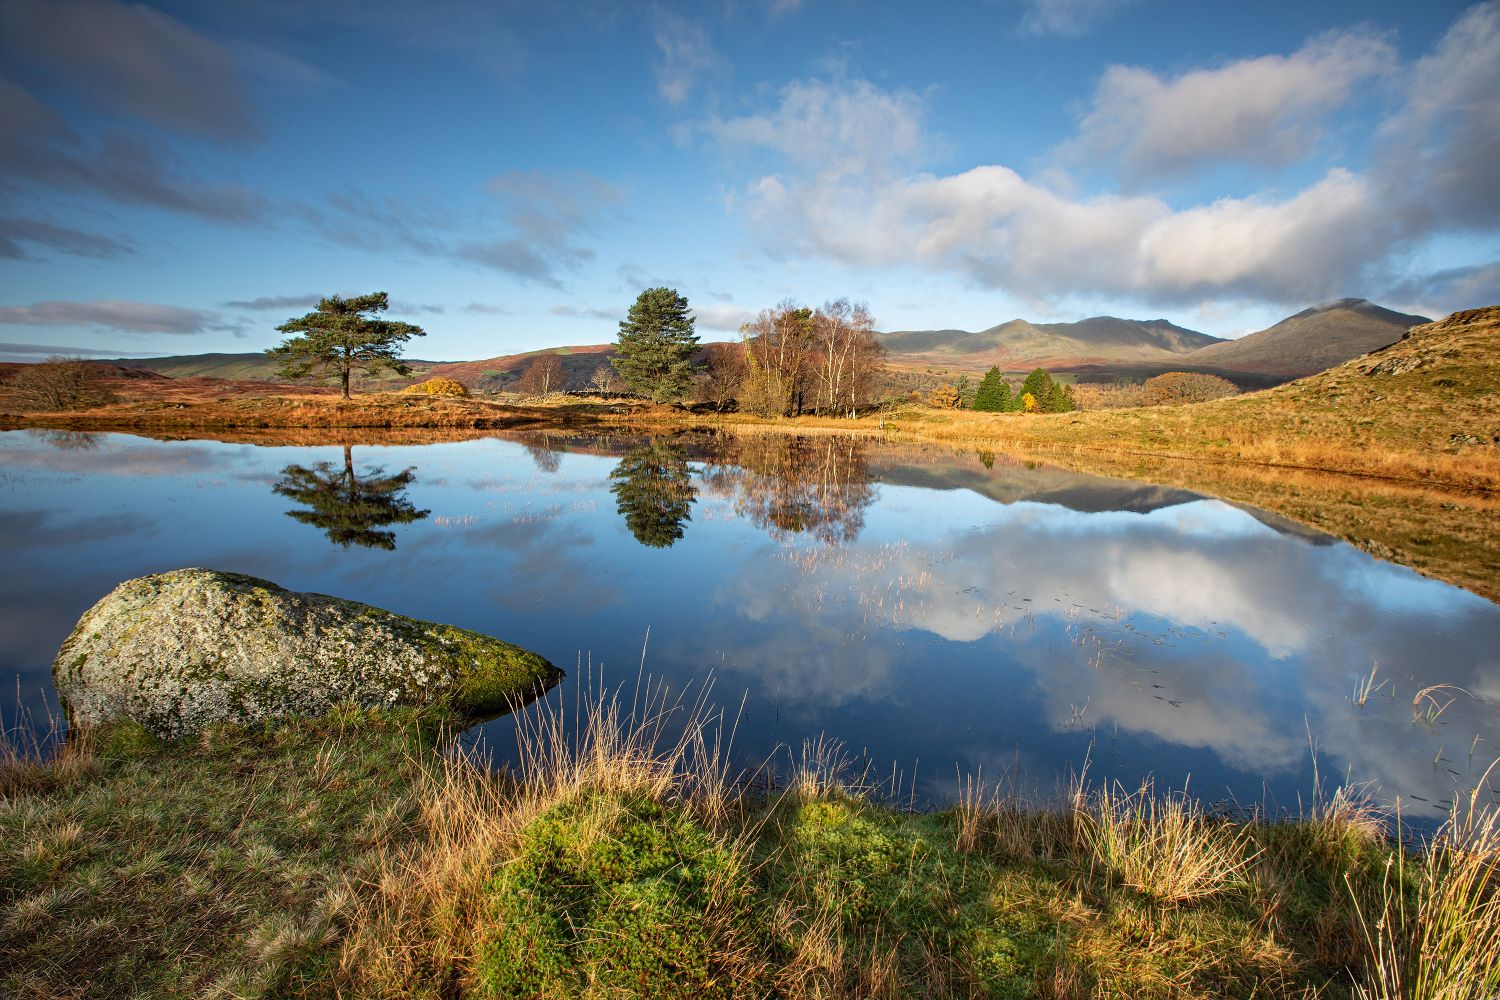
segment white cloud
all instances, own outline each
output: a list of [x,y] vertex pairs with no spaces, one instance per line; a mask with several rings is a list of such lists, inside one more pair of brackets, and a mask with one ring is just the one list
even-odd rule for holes
[[1492,228],[1500,219],[1500,104],[1500,4],[1492,1],[1469,9],[1440,40],[1434,51],[1412,66],[1405,106],[1381,127],[1379,175],[1393,193],[1409,193],[1405,209],[1415,225],[1445,225],[1460,229]]
[[1387,42],[1361,31],[1318,38],[1291,55],[1249,60],[1165,79],[1143,70],[1112,69],[1067,153],[1088,149],[1119,158],[1119,174],[1145,176],[1221,161],[1286,162],[1315,146],[1324,120],[1361,82],[1388,73],[1406,89],[1386,92],[1396,106],[1370,149],[1371,165],[1360,172],[1334,164],[1297,190],[1269,189],[1188,204],[1127,192],[1074,193],[1069,182],[1027,178],[1004,164],[982,164],[952,174],[921,170],[935,158],[922,97],[860,80],[805,80],[786,85],[761,113],[706,122],[701,129],[724,146],[770,151],[776,159],[741,186],[731,204],[761,229],[769,251],[822,257],[853,267],[918,266],[965,275],[981,287],[1003,290],[1043,307],[1074,296],[1116,296],[1159,305],[1259,302],[1283,306],[1353,294],[1374,295],[1403,282],[1409,250],[1444,232],[1491,232],[1500,215],[1500,93],[1500,3],[1489,3],[1465,13],[1428,56],[1402,74]]
[[1115,65],[1106,70],[1082,119],[1078,138],[1064,148],[1065,156],[1077,161],[1104,156],[1115,156],[1120,175],[1130,181],[1180,173],[1205,164],[1239,162],[1279,165],[1294,162],[1306,155],[1322,133],[1322,120],[1346,101],[1358,84],[1395,66],[1395,52],[1387,42],[1364,31],[1322,36],[1290,56],[1270,55],[1166,78],[1142,67]]
[[691,23],[671,13],[661,13],[654,39],[662,54],[656,68],[658,94],[670,104],[677,105],[687,100],[696,86],[705,78],[722,72],[725,64],[702,25]]
[[1117,10],[1131,4],[1135,0],[1022,0],[1025,9],[1019,25],[1021,32],[1034,35],[1074,37],[1085,33]]
[[726,119],[712,118],[704,125],[705,132],[726,147],[759,147],[775,151],[791,162],[822,175],[835,177],[879,173],[931,154],[937,144],[924,132],[925,105],[917,95],[907,91],[888,92],[864,80],[843,81],[797,80],[781,89],[777,106],[766,113]]
[[711,304],[704,306],[696,306],[692,309],[695,315],[697,328],[731,333],[738,332],[742,325],[752,321],[756,315],[750,310],[730,304]]

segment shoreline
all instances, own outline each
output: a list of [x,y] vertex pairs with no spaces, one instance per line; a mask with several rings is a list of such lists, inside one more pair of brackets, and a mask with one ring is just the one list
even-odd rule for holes
[[[1351,442],[1321,441],[1308,451],[1306,438],[1257,438],[1261,457],[1247,457],[1204,435],[1222,403],[1251,403],[1257,396],[1189,406],[1047,415],[989,414],[904,408],[855,418],[760,418],[737,414],[696,413],[683,408],[646,403],[577,401],[529,406],[391,393],[365,396],[349,401],[319,397],[274,396],[190,404],[131,403],[79,413],[0,415],[0,429],[29,429],[128,434],[169,439],[223,439],[265,444],[415,444],[521,433],[679,434],[696,432],[750,436],[850,435],[874,442],[927,445],[1051,464],[1077,471],[1173,486],[1266,510],[1338,537],[1378,557],[1500,602],[1500,539],[1491,527],[1500,517],[1500,451],[1472,449],[1456,454],[1410,449],[1370,452]],[[1127,439],[1117,427],[1154,422],[1152,437],[1135,428]]]

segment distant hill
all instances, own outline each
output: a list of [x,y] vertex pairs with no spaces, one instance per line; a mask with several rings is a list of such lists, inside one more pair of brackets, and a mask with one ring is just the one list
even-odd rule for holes
[[435,364],[427,374],[432,377],[446,377],[460,382],[472,389],[503,390],[515,387],[527,368],[536,357],[549,353],[559,355],[563,370],[563,389],[574,390],[585,388],[597,368],[608,363],[612,344],[597,344],[551,348],[472,361]]
[[[1014,373],[1038,367],[1075,374],[1082,380],[1140,380],[1169,370],[1196,370],[1222,375],[1247,388],[1258,388],[1319,372],[1394,342],[1410,327],[1431,321],[1424,317],[1398,313],[1361,299],[1342,299],[1299,312],[1266,329],[1231,342],[1181,327],[1165,319],[1137,320],[1100,316],[1069,323],[1032,323],[1018,318],[977,332],[954,329],[894,331],[878,335],[897,367],[923,366],[980,372],[993,365]],[[471,361],[449,362],[409,359],[413,380],[436,376],[453,378],[476,390],[513,389],[529,364],[539,355],[553,353],[562,359],[565,389],[585,389],[595,370],[610,360],[612,344],[596,344],[550,348]],[[151,371],[177,378],[210,377],[241,381],[280,381],[276,365],[261,352],[169,356],[133,359],[102,359],[97,363]],[[359,389],[401,385],[408,379],[358,379]]]
[[1139,380],[1170,370],[1202,371],[1227,377],[1246,388],[1262,387],[1322,371],[1395,342],[1410,328],[1430,321],[1427,317],[1398,313],[1362,299],[1347,298],[1306,309],[1262,331],[1229,341],[1182,328],[1165,320],[1132,320],[1098,316],[1072,323],[1034,324],[1019,318],[976,333],[960,330],[898,331],[880,335],[894,362],[976,370],[995,365],[1013,373],[1039,367],[1078,375],[1081,380]]
[[[284,381],[278,373],[278,365],[262,352],[242,353],[208,353],[204,354],[125,359],[101,359],[96,363],[152,371],[175,378],[186,378],[203,376],[235,380]],[[417,373],[423,373],[440,362],[413,359],[406,362]]]
[[1079,365],[1128,362],[1167,362],[1206,346],[1220,343],[1218,338],[1177,326],[1165,319],[1135,320],[1101,316],[1070,323],[1032,323],[1018,318],[978,332],[958,330],[895,331],[879,335],[882,342],[898,359],[926,363],[986,368],[993,365],[1012,371],[1041,366],[1059,370]]
[[1200,348],[1184,359],[1191,367],[1264,373],[1291,378],[1318,373],[1396,342],[1412,327],[1432,322],[1430,318],[1399,313],[1358,298],[1345,298],[1304,310],[1264,330],[1230,341],[1223,341]]

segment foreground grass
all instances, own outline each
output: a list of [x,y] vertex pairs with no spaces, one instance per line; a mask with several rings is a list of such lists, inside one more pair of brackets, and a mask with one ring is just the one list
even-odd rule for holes
[[416,834],[421,782],[436,720],[413,714],[378,715],[352,710],[319,720],[292,722],[267,733],[223,727],[181,744],[164,744],[132,724],[75,740],[47,761],[25,760],[12,751],[0,758],[0,993],[5,997],[281,996],[323,993],[335,977],[339,942],[364,885],[393,848]]
[[1500,844],[1493,812],[1455,821],[1421,851],[1402,852],[1370,814],[1340,795],[1298,822],[1213,818],[1186,797],[1100,787],[1049,809],[1029,809],[971,783],[951,809],[917,814],[886,804],[826,748],[805,750],[780,788],[753,792],[727,780],[717,720],[700,711],[683,722],[659,697],[634,712],[605,699],[576,716],[542,704],[521,717],[521,767],[499,776],[462,753],[434,754],[441,718],[345,712],[267,730],[219,729],[185,744],[162,745],[131,728],[111,728],[43,762],[6,753],[0,781],[0,994],[22,997],[105,996],[823,996],[1476,998],[1492,996],[1500,984]]

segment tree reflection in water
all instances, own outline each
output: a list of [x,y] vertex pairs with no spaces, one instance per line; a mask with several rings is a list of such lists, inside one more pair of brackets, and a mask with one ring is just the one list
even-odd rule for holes
[[786,437],[766,435],[758,437],[732,438],[725,441],[703,474],[704,488],[711,493],[732,499],[737,512],[777,538],[799,533],[829,544],[854,541],[864,526],[864,515],[875,496],[863,441],[838,437]]
[[275,492],[311,509],[286,511],[288,516],[322,530],[332,542],[346,548],[352,545],[389,550],[396,549],[395,534],[387,526],[418,521],[428,517],[430,510],[417,510],[405,496],[405,490],[415,478],[413,467],[389,476],[379,467],[367,470],[363,476],[355,475],[351,445],[343,446],[343,468],[339,469],[329,462],[321,462],[311,467],[291,464],[282,470],[282,478],[273,488]]
[[530,434],[518,435],[517,439],[525,449],[539,471],[549,474],[556,473],[560,466],[562,450],[547,434],[534,433]]
[[632,534],[642,545],[658,548],[669,547],[684,536],[684,523],[691,519],[691,508],[698,492],[691,479],[686,451],[682,447],[662,441],[653,441],[648,444],[629,450],[610,474],[618,510]]

